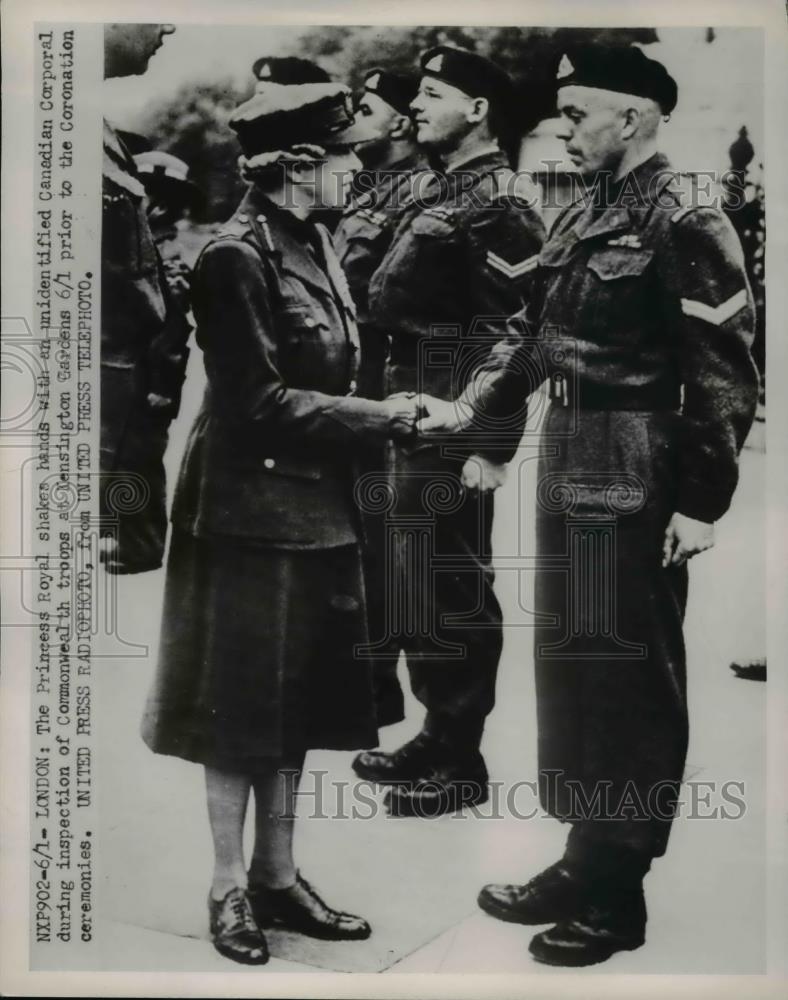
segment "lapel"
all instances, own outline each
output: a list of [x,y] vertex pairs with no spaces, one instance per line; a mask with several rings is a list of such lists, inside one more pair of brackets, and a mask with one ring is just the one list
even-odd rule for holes
[[357,352],[360,348],[360,344],[356,322],[356,309],[344,272],[336,255],[332,240],[325,227],[318,224],[316,228],[321,244],[322,257],[326,264],[326,270],[332,289],[334,298],[342,303],[344,310],[339,310],[347,338],[354,346]]
[[104,119],[103,128],[103,175],[117,185],[124,188],[135,197],[139,199],[145,197],[145,188],[136,176],[136,168],[133,160],[114,130],[108,122]]
[[295,217],[285,209],[276,206],[254,187],[250,186],[239,207],[236,217],[250,225],[262,248],[274,256],[280,270],[290,274],[326,295],[333,295],[333,289],[326,274],[305,242],[298,237],[310,232],[312,225]]
[[320,240],[323,260],[326,264],[326,272],[335,297],[340,300],[351,314],[355,317],[355,308],[345,275],[337,257],[331,238],[324,226],[318,225],[316,229]]

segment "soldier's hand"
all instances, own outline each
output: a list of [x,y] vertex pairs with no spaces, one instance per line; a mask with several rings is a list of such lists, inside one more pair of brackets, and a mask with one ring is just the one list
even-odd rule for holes
[[715,541],[714,534],[714,525],[693,519],[679,513],[674,513],[666,530],[663,546],[663,568],[672,565],[679,566],[695,555],[712,547]]
[[415,426],[419,435],[425,437],[458,433],[468,428],[472,421],[473,413],[471,408],[466,404],[461,403],[457,400],[451,401],[441,400],[427,394],[421,394],[417,396],[421,418]]
[[408,438],[414,436],[418,411],[415,393],[400,392],[391,395],[384,400],[382,405],[387,409],[388,413],[391,436],[398,439]]
[[494,491],[505,483],[507,474],[507,464],[494,462],[478,454],[471,455],[464,465],[461,474],[462,485],[469,491],[488,492]]

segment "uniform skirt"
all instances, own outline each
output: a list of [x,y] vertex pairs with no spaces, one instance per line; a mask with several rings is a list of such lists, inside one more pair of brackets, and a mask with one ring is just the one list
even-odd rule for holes
[[251,773],[282,756],[314,748],[345,750],[376,746],[378,741],[370,663],[357,650],[368,642],[360,551],[354,545],[318,550],[269,549],[226,538],[204,540],[176,530],[169,555],[158,667],[143,719],[142,737],[153,751],[240,773]]

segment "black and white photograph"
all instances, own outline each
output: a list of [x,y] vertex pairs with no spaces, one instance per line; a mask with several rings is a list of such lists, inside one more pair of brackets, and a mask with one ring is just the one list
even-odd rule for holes
[[[362,981],[367,995],[487,995],[501,976],[501,996],[624,989],[702,990],[708,977],[758,977],[753,997],[784,984],[786,911],[784,607],[785,581],[784,306],[784,138],[771,106],[786,58],[783,5],[752,4],[748,16],[700,2],[673,21],[653,5],[571,4],[474,13],[457,25],[441,4],[387,24],[357,10],[215,6],[209,19],[164,2],[158,22],[127,8],[118,22],[90,3],[79,21],[61,4],[33,13],[26,201],[28,301],[3,310],[3,454],[8,500],[3,527],[5,633],[27,646],[10,679],[4,655],[4,711],[30,748],[17,753],[12,872],[28,921],[12,930],[30,989],[109,996],[126,987],[145,995],[344,995]],[[94,973],[130,974],[99,993]]]

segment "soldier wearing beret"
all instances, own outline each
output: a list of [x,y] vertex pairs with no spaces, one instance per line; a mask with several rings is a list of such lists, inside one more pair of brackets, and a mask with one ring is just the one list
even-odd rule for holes
[[[170,292],[146,215],[145,188],[131,154],[115,129],[104,122],[102,197],[101,393],[100,467],[101,471],[102,561],[110,573],[136,573],[161,566],[166,538],[166,494],[163,461],[170,422],[177,413],[187,357],[190,326]],[[140,75],[174,26],[159,24],[109,24],[105,26],[105,77]]]
[[[383,398],[385,361],[388,350],[387,334],[370,323],[368,296],[370,279],[384,257],[403,212],[411,202],[415,173],[426,165],[415,141],[415,130],[410,111],[410,103],[416,95],[419,79],[415,74],[401,74],[374,68],[365,73],[363,91],[357,103],[357,115],[370,127],[374,137],[357,148],[365,169],[355,175],[351,198],[334,233],[335,246],[357,308],[360,340],[359,393],[370,398]],[[370,635],[379,640],[385,632],[386,577],[386,515],[367,511],[364,518],[366,535],[365,566]],[[385,725],[400,721],[404,716],[404,699],[396,674],[399,652],[398,643],[393,643],[389,653],[384,644],[375,650],[373,663],[379,724]],[[372,472],[384,469],[384,449],[365,455],[364,470]]]
[[[617,951],[638,948],[645,940],[644,876],[666,848],[683,772],[688,736],[685,651],[682,630],[687,594],[687,560],[714,544],[714,523],[727,511],[737,480],[737,457],[753,418],[759,385],[752,359],[753,305],[737,237],[720,208],[708,206],[657,150],[658,125],[677,103],[677,86],[663,66],[636,48],[585,48],[564,56],[558,70],[558,105],[567,152],[587,181],[587,191],[560,215],[539,257],[539,310],[534,324],[522,315],[495,351],[475,388],[475,405],[502,416],[533,388],[523,376],[523,358],[540,356],[553,398],[544,423],[537,492],[536,671],[540,797],[547,812],[570,825],[564,857],[524,885],[486,885],[478,899],[483,909],[500,919],[528,924],[556,923],[531,939],[530,952],[543,963],[575,967],[604,961]],[[436,412],[424,429],[450,426],[451,416]]]
[[[492,346],[491,329],[531,298],[531,280],[543,236],[542,223],[532,204],[515,194],[512,173],[497,141],[511,112],[512,90],[508,75],[481,55],[442,45],[422,55],[420,91],[411,103],[418,144],[444,164],[445,172],[433,172],[417,189],[369,286],[369,320],[389,339],[386,391],[423,391],[446,401],[457,395],[457,376],[464,380]],[[445,450],[431,442],[389,449],[387,475],[393,506],[388,517],[393,528],[387,593],[388,637],[405,650],[413,692],[427,710],[422,731],[394,753],[362,752],[353,766],[360,776],[392,786],[384,801],[396,815],[433,815],[487,799],[487,770],[479,749],[486,717],[494,705],[496,672],[502,644],[501,610],[493,590],[490,543],[493,488],[501,483],[505,464],[517,448],[522,422],[503,440],[475,448],[467,441]]]
[[[349,91],[336,83],[269,87],[236,109],[230,120],[243,149],[242,168],[250,188],[223,232],[203,250],[194,271],[193,310],[207,375],[206,397],[189,436],[176,489],[158,671],[145,714],[143,735],[151,749],[204,765],[215,862],[209,904],[211,934],[216,950],[236,961],[260,965],[269,957],[262,928],[275,924],[325,939],[362,939],[371,933],[366,920],[328,907],[294,867],[292,843],[296,783],[308,748],[355,749],[378,742],[369,664],[353,654],[367,639],[357,511],[353,498],[354,460],[364,446],[412,434],[416,403],[403,397],[375,402],[351,394],[358,349],[354,306],[327,231],[309,221],[314,207],[339,208],[352,172],[360,166],[352,145],[369,134],[354,122]],[[252,788],[256,807],[255,848],[247,876],[242,847],[244,816]]]
[[185,315],[190,312],[190,291],[191,269],[183,259],[179,236],[178,223],[201,202],[201,192],[189,178],[189,167],[184,161],[170,153],[158,150],[147,150],[134,155],[134,161],[147,195],[146,211],[153,238],[159,253],[171,296]]
[[370,321],[368,297],[370,279],[385,255],[400,217],[412,200],[414,172],[427,166],[415,143],[415,130],[411,116],[410,103],[415,98],[419,81],[417,76],[372,69],[365,74],[363,92],[358,102],[357,114],[374,132],[374,137],[359,147],[358,152],[365,169],[354,177],[353,195],[334,234],[335,245],[359,313],[361,344],[360,386],[363,392],[379,398],[383,395],[383,371],[387,348],[385,332],[377,331]]

